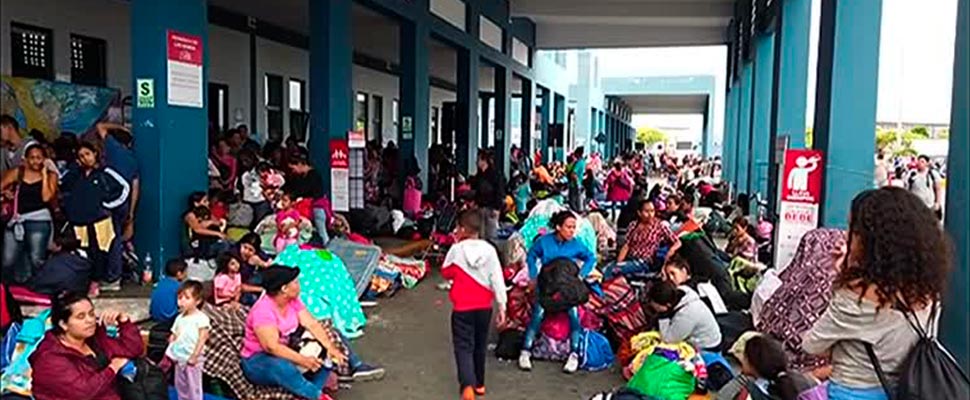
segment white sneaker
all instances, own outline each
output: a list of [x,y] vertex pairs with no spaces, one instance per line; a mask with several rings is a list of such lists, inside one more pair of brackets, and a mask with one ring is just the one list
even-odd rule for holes
[[576,372],[579,366],[579,355],[576,353],[570,353],[567,361],[564,366],[563,371],[568,374],[572,374],[572,373]]
[[520,354],[518,362],[519,368],[525,371],[532,371],[531,353],[527,350],[523,350]]

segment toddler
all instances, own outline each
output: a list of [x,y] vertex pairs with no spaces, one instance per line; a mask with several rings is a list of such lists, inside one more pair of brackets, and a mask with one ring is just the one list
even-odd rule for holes
[[220,306],[227,305],[233,307],[239,307],[242,289],[241,268],[241,264],[238,257],[231,252],[223,252],[217,259],[217,269],[213,280],[214,296],[214,302],[216,306]]
[[175,374],[174,381],[179,400],[203,400],[203,387],[202,383],[204,359],[203,354],[204,347],[209,335],[210,321],[207,315],[199,309],[204,300],[202,283],[194,280],[188,280],[179,287],[177,302],[180,312],[176,318],[171,330],[170,342],[165,354],[175,367]]

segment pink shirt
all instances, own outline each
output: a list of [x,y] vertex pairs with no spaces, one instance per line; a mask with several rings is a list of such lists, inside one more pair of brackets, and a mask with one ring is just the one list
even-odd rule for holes
[[235,300],[235,291],[241,289],[241,276],[238,272],[234,274],[217,274],[213,280],[215,304],[220,305]]
[[305,309],[305,305],[298,299],[292,299],[282,316],[272,298],[266,295],[262,295],[251,308],[246,320],[245,333],[241,354],[244,359],[264,351],[255,333],[256,328],[267,326],[278,327],[280,344],[286,344],[289,336],[299,327],[298,313]]

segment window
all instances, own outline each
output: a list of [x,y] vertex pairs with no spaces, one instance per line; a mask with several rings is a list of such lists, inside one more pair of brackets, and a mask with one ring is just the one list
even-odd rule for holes
[[210,125],[215,127],[220,131],[225,131],[228,127],[228,85],[209,82],[208,87],[208,96],[209,100],[208,113]]
[[440,131],[438,126],[439,118],[439,111],[438,107],[432,107],[430,117],[431,117],[430,124],[431,138],[433,139],[429,142],[429,146],[432,144],[443,144],[443,139]]
[[369,95],[363,92],[358,92],[356,95],[354,113],[355,117],[354,130],[360,132],[364,132],[366,140],[370,140],[372,139],[368,131],[368,113]]
[[106,86],[106,44],[105,40],[75,34],[71,34],[71,79],[72,83],[92,86]]
[[378,95],[373,95],[372,98],[373,106],[372,123],[373,131],[375,139],[383,140],[384,133],[383,130],[383,97]]
[[302,80],[291,78],[289,81],[289,106],[289,133],[295,137],[300,143],[304,143],[306,139],[307,126],[309,119],[306,104],[306,95],[305,84]]
[[52,31],[50,29],[11,22],[11,71],[13,76],[39,79],[54,80]]
[[267,136],[270,141],[283,141],[283,77],[276,75],[266,74],[264,78],[264,96],[266,110]]
[[305,97],[304,82],[301,80],[291,78],[289,82],[289,109],[293,111],[305,111]]
[[393,136],[384,142],[385,146],[389,141],[396,141],[397,137],[399,133],[399,124],[400,106],[398,98],[392,101],[392,120],[394,131]]

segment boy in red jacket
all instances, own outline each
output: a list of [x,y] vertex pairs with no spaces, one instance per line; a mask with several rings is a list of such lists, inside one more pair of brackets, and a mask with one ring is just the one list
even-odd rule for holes
[[479,239],[479,233],[483,223],[479,212],[472,210],[466,210],[459,216],[456,234],[458,241],[447,253],[441,273],[444,278],[453,282],[449,295],[453,308],[451,322],[454,347],[462,400],[474,400],[476,395],[485,395],[484,383],[488,333],[490,328],[493,302],[497,304],[498,310],[497,323],[501,325],[505,321],[506,289],[499,259],[495,249],[489,242]]

